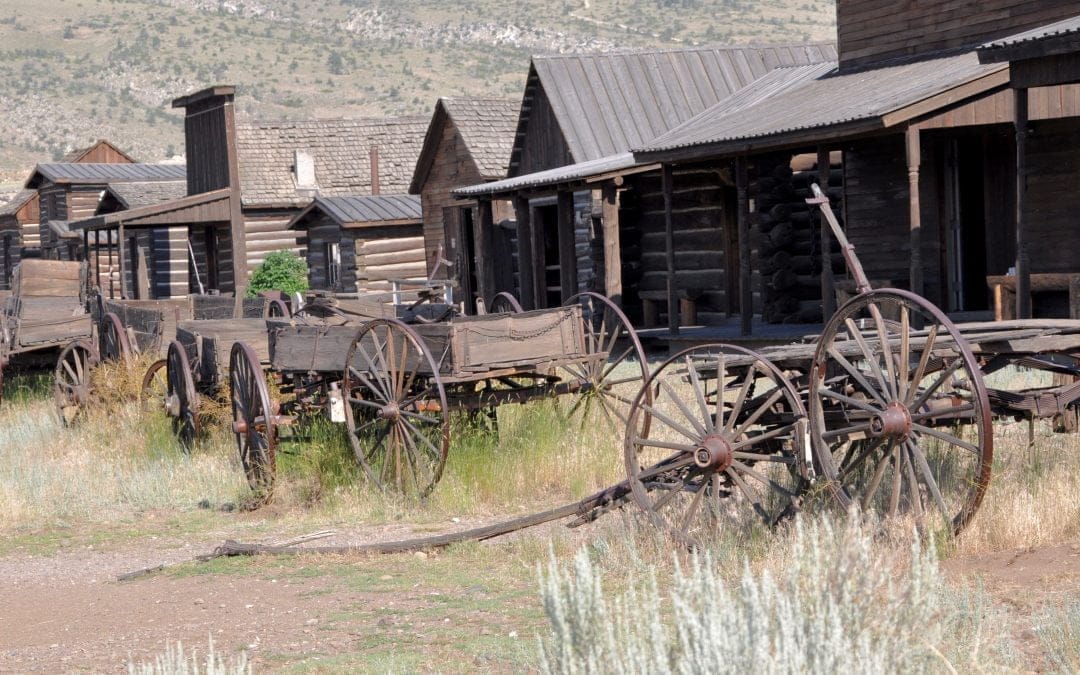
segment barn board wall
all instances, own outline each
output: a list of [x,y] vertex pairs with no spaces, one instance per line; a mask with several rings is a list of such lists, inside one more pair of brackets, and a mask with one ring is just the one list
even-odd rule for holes
[[574,160],[569,147],[542,85],[535,88],[535,94],[530,106],[524,138],[520,142],[521,151],[518,163],[510,169],[510,176],[525,175],[539,171],[573,164]]
[[839,0],[837,7],[838,48],[842,67],[863,65],[884,59],[922,54],[944,49],[977,44],[1075,15],[1077,11],[1075,0]]
[[1032,273],[1057,272],[1080,272],[1077,261],[1080,255],[1076,242],[1076,214],[1080,212],[1080,192],[1075,188],[1080,180],[1080,163],[1077,159],[1075,149],[1080,146],[1080,119],[1075,118],[1033,123],[1027,142],[1027,188],[1025,224]]

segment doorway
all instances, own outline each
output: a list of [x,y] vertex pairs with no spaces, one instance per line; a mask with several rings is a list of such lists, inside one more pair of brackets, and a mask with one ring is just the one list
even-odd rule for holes
[[947,140],[945,150],[944,163],[946,220],[943,227],[945,265],[947,274],[946,305],[951,312],[986,311],[989,307],[989,295],[986,282],[988,270],[988,233],[986,211],[985,158],[983,139],[979,136],[964,136]]

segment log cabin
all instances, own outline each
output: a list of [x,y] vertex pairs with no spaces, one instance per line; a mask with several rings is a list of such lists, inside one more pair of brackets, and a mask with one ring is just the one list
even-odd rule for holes
[[349,293],[392,290],[392,279],[422,280],[427,278],[424,231],[420,197],[415,195],[386,195],[347,197],[318,197],[289,223],[289,229],[305,232],[310,287],[315,290]]
[[[475,312],[478,293],[474,264],[479,206],[477,200],[455,200],[451,194],[455,188],[502,179],[507,174],[521,103],[513,100],[453,97],[438,99],[429,125],[409,189],[410,194],[421,195],[428,273],[433,273],[441,258],[450,262],[448,274],[458,288],[457,297],[464,302],[465,312]],[[512,205],[506,201],[494,201],[492,205],[492,244],[506,259],[513,260],[512,223],[514,216]],[[512,267],[499,267],[508,277],[514,274]],[[502,285],[513,285],[511,278]]]
[[[658,321],[657,301],[668,301],[664,173],[657,162],[637,162],[629,150],[687,121],[778,67],[811,64],[836,59],[832,44],[807,44],[655,50],[534,58],[530,67],[507,180],[456,190],[457,197],[480,200],[482,219],[486,199],[511,198],[515,204],[520,275],[516,288],[526,308],[556,305],[581,290],[597,290],[619,300],[635,320],[648,324]],[[701,321],[720,320],[732,310],[732,296],[724,281],[733,251],[730,240],[711,234],[717,220],[732,219],[734,195],[730,172],[707,167],[678,169],[682,182],[672,213],[670,228],[688,231],[677,269],[686,292],[672,304],[686,304]],[[481,279],[491,293],[510,289],[489,270]]]
[[[40,204],[37,190],[23,189],[0,208],[0,290],[10,289],[11,277],[15,265],[24,257],[40,257]],[[71,151],[60,160],[64,163],[136,163],[133,158],[105,139],[100,139],[92,145]]]
[[[168,227],[170,247],[180,246],[188,264],[177,267],[175,250],[151,258],[171,261],[169,268],[154,272],[170,276],[170,296],[201,292],[243,293],[251,271],[273,250],[290,249],[304,256],[305,244],[300,233],[287,226],[316,197],[406,192],[418,155],[426,118],[346,119],[237,123],[234,106],[235,86],[214,86],[174,100],[173,107],[185,110],[185,152],[189,166],[186,196],[154,205],[101,215],[77,224],[87,239],[93,231],[118,230],[125,251],[134,250],[128,240],[141,230]],[[127,254],[118,258],[126,270],[132,263]]]

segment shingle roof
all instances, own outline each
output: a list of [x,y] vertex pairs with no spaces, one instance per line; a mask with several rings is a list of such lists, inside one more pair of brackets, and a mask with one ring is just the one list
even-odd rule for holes
[[107,188],[108,192],[114,197],[117,203],[125,209],[131,209],[178,199],[187,195],[187,184],[185,179],[180,181],[130,182],[122,183],[110,183]]
[[519,101],[503,99],[453,97],[443,97],[437,101],[434,112],[426,132],[421,153],[408,192],[415,194],[420,192],[438,152],[445,124],[449,119],[461,137],[482,178],[486,180],[503,178],[507,173],[521,105]]
[[819,43],[796,45],[714,47],[534,57],[532,63],[510,168],[511,175],[516,174],[523,138],[529,119],[530,101],[536,100],[541,87],[565,136],[573,159],[578,162],[615,155],[647,142],[697,115],[776,67],[816,63],[837,59],[837,53],[834,44]]
[[6,203],[0,206],[0,216],[13,215],[37,194],[36,190],[24,189],[17,193]]
[[186,178],[186,166],[182,164],[72,163],[50,163],[38,165],[26,183],[26,188],[37,188],[45,179],[55,183],[76,183],[94,185],[130,181],[141,181],[182,180]]
[[422,222],[422,214],[420,196],[397,194],[395,195],[331,197],[318,197],[289,224],[290,228],[302,227],[302,223],[310,213],[317,211],[324,213],[343,227],[360,224],[373,224],[408,221],[414,223]]
[[[1080,15],[1028,30],[986,43],[979,47],[979,57],[985,62],[997,62],[1009,60],[1015,48],[1038,42],[1056,41],[1061,38],[1076,37],[1080,32]],[[1076,40],[1071,40],[1068,51],[1076,51]]]
[[849,127],[863,131],[884,128],[898,122],[918,104],[932,105],[918,114],[933,112],[932,97],[978,81],[965,95],[972,96],[1007,82],[1005,66],[980,64],[975,53],[971,51],[923,60],[892,63],[878,68],[845,73],[837,72],[833,63],[780,69],[761,79],[694,119],[633,150],[638,160],[669,159],[679,155],[678,150],[712,145],[718,150],[743,150],[799,141],[804,131],[834,127]]
[[313,190],[297,187],[293,169],[297,150],[313,157],[318,196],[341,196],[371,191],[370,148],[378,148],[380,192],[405,193],[419,154],[427,123],[427,117],[412,116],[386,119],[346,119],[268,122],[237,125],[237,143],[243,205],[266,205],[299,206],[309,204]]

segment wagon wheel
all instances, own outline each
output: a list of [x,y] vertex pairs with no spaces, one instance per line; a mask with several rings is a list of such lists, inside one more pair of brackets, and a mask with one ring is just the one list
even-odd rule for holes
[[504,291],[496,294],[488,306],[488,313],[494,314],[497,313],[521,313],[524,311],[519,301],[513,294]]
[[[584,292],[569,299],[564,306],[581,305],[583,310],[584,351],[587,358],[581,362],[561,367],[559,374],[577,394],[569,410],[568,416],[583,428],[591,422],[591,412],[599,411],[608,432],[618,434],[626,429],[631,405],[642,384],[649,377],[649,366],[641,343],[628,318],[611,300],[597,293]],[[638,419],[643,428],[638,431],[647,431],[650,416],[645,412]]]
[[130,363],[133,353],[128,334],[119,317],[114,312],[108,312],[103,315],[99,329],[100,355],[102,362],[113,362],[122,360],[126,364]]
[[816,459],[844,506],[856,500],[864,507],[892,516],[911,515],[919,526],[943,527],[951,534],[958,534],[976,512],[990,480],[993,449],[990,407],[981,371],[966,341],[947,317],[931,303],[908,291],[890,289],[867,292],[852,299],[830,320],[817,348],[810,373],[810,419]]
[[345,410],[350,442],[361,466],[371,481],[382,489],[419,497],[428,495],[440,478],[447,458],[450,435],[450,415],[445,390],[438,372],[438,365],[420,336],[410,327],[395,319],[379,319],[367,323],[355,339],[348,352],[342,386],[347,396]]
[[272,299],[267,303],[265,316],[268,318],[290,318],[291,314],[288,305],[283,301],[279,299]]
[[[306,325],[344,325],[348,323],[352,320],[347,314],[340,309],[334,306],[314,303],[309,303],[292,314],[291,317],[297,319],[302,323]],[[329,323],[331,318],[335,319],[334,323]]]
[[172,420],[173,431],[185,450],[190,450],[200,429],[200,422],[198,414],[199,399],[195,387],[192,370],[184,346],[178,341],[174,340],[169,345],[166,361],[166,409]]
[[[762,522],[771,527],[797,511],[801,494],[806,486],[807,417],[800,396],[781,371],[761,355],[737,346],[714,344],[685,349],[670,358],[649,378],[634,400],[624,441],[624,461],[634,501],[645,511],[651,522],[687,546],[696,546],[712,532],[727,528],[745,529]],[[652,417],[644,432],[638,433],[643,415]]]
[[259,359],[248,345],[238,342],[233,345],[230,356],[230,392],[233,420],[233,430],[244,471],[251,489],[264,498],[269,498],[273,490],[276,470],[276,420]]
[[143,377],[140,390],[140,402],[144,411],[149,411],[156,406],[160,410],[164,410],[167,405],[168,388],[167,373],[167,359],[160,359],[153,362],[148,368]]
[[99,357],[92,343],[82,338],[68,344],[60,353],[54,372],[54,399],[61,422],[67,425],[74,423],[83,407],[88,403],[91,395],[90,372],[99,362]]

